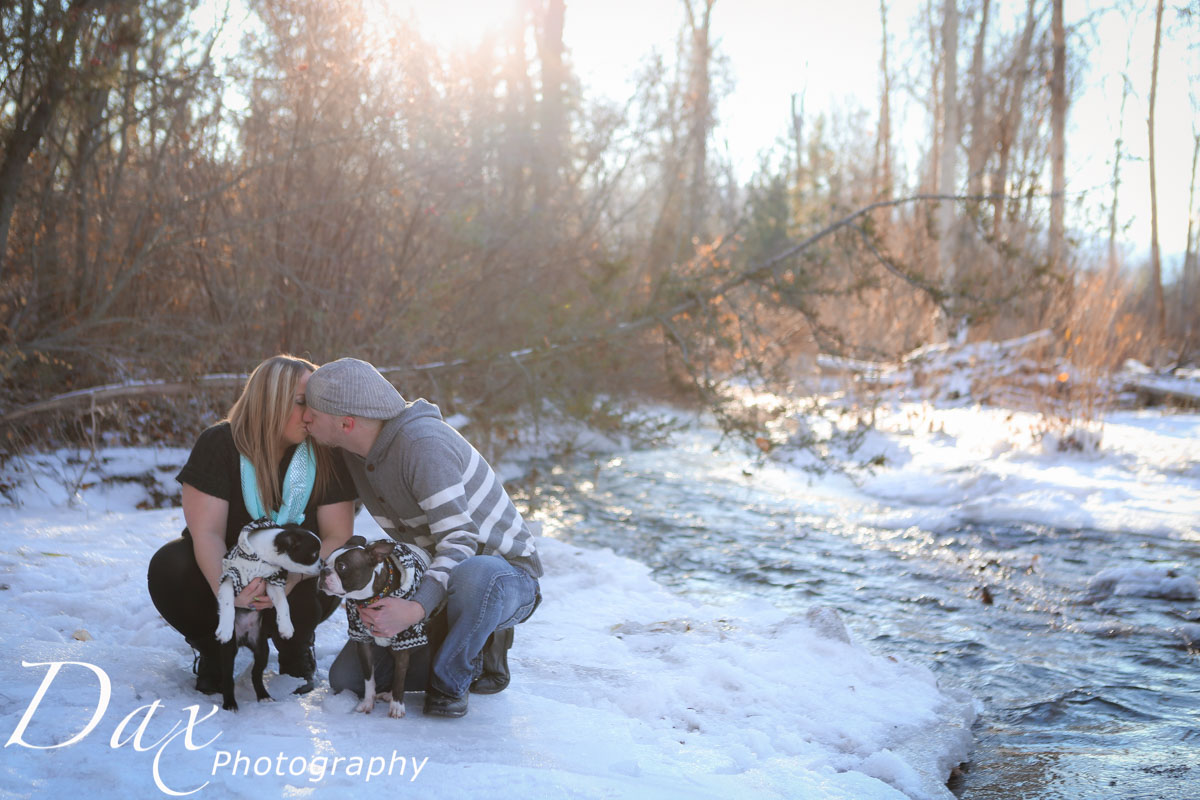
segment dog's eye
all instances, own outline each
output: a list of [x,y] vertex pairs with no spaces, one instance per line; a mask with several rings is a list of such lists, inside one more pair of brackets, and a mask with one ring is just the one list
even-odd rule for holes
[[344,562],[339,562],[336,566],[336,570],[339,572],[344,572],[346,565]]

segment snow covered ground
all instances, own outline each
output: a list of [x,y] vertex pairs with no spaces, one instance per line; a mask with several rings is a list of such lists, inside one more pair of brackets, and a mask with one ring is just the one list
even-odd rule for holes
[[[139,483],[100,483],[100,476],[152,474],[167,489],[185,453],[179,450],[109,449],[102,467],[71,464],[65,453],[13,462],[2,477],[12,503],[0,509],[0,736],[0,797],[134,794],[332,796],[349,790],[368,796],[474,797],[519,794],[578,798],[649,797],[948,798],[944,782],[952,766],[969,757],[972,700],[938,685],[928,668],[872,653],[850,637],[834,611],[817,606],[796,617],[754,600],[711,606],[671,593],[652,580],[646,567],[605,550],[589,550],[560,541],[550,519],[540,544],[546,568],[543,607],[517,631],[511,687],[499,696],[472,697],[470,713],[460,721],[424,718],[416,695],[404,720],[352,713],[354,700],[321,687],[302,698],[289,693],[299,681],[267,671],[274,704],[249,703],[248,653],[239,655],[241,712],[226,713],[192,690],[191,653],[158,616],[145,593],[144,570],[151,553],[183,527],[179,509],[145,509],[147,489]],[[1037,416],[975,406],[897,403],[881,410],[863,452],[882,456],[883,466],[857,480],[795,472],[816,494],[857,497],[860,519],[877,527],[945,530],[964,523],[1022,522],[1200,539],[1200,415],[1126,412],[1108,416],[1094,451],[1059,451],[1040,429]],[[1163,565],[1161,572],[1115,567],[1095,578],[1095,591],[1197,597],[1194,565]],[[318,670],[326,670],[346,637],[340,613],[318,630]]]
[[[707,608],[673,595],[652,581],[647,568],[606,551],[588,551],[545,536],[540,545],[548,574],[542,585],[547,600],[532,620],[518,628],[513,685],[501,695],[473,698],[468,717],[453,721],[424,718],[416,696],[405,720],[354,714],[352,698],[320,688],[303,698],[289,694],[297,679],[268,674],[275,704],[249,704],[248,674],[241,675],[241,712],[212,712],[211,699],[192,692],[191,653],[158,616],[145,594],[144,569],[150,554],[182,527],[180,510],[136,510],[145,490],[135,484],[84,488],[69,509],[60,483],[42,476],[38,488],[21,483],[22,506],[1,509],[0,595],[5,621],[0,639],[0,732],[6,737],[0,791],[6,796],[63,796],[83,792],[102,798],[162,792],[324,796],[351,790],[375,797],[416,790],[423,797],[464,797],[527,792],[539,797],[797,797],[860,798],[939,797],[948,770],[967,756],[971,703],[941,692],[928,669],[873,655],[850,641],[834,611],[817,608],[797,619],[762,604]],[[179,463],[180,451],[108,451],[107,474],[132,474]],[[319,666],[326,669],[346,638],[341,615],[318,629]],[[45,459],[42,467],[64,473],[63,462]]]
[[965,523],[1029,523],[1064,529],[1085,529],[1200,539],[1200,415],[1143,411],[1113,412],[1091,433],[1099,440],[1095,450],[1059,449],[1060,435],[1044,432],[1038,414],[975,407],[939,408],[911,403],[890,409],[876,418],[879,430],[863,448],[864,457],[876,452],[885,458],[885,467],[862,481],[862,492],[879,502],[879,509],[865,514],[863,519],[881,527],[898,528],[913,525],[932,531],[943,531]]

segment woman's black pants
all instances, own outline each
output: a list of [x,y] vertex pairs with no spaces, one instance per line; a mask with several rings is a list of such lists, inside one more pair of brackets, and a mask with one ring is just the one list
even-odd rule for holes
[[[181,537],[162,546],[149,561],[147,580],[151,600],[166,622],[182,634],[191,646],[215,665],[218,644],[215,634],[218,622],[217,601],[195,558],[191,538]],[[262,612],[263,622],[278,652],[280,673],[311,679],[315,672],[314,637],[317,624],[329,617],[340,603],[341,599],[318,592],[316,576],[300,581],[288,595],[290,614],[296,633],[289,639],[282,639],[277,633],[274,608]]]

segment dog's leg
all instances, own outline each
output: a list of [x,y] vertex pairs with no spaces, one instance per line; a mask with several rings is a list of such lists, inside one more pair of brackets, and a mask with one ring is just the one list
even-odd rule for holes
[[221,685],[223,697],[223,709],[231,711],[238,711],[238,706],[234,697],[234,666],[238,646],[236,642],[230,640],[222,643],[219,650]]
[[252,634],[254,645],[253,651],[254,659],[252,670],[252,680],[258,701],[272,701],[273,699],[266,689],[263,680],[263,674],[268,661],[269,650],[268,645],[268,637],[260,618]]
[[226,579],[220,583],[217,596],[219,611],[219,621],[215,634],[217,639],[222,643],[229,642],[233,635],[235,611],[234,604],[234,593],[232,580]]
[[290,639],[294,633],[294,627],[290,617],[290,609],[284,587],[273,584],[268,584],[266,590],[276,610],[277,625],[280,635],[284,639]]
[[410,653],[408,649],[392,651],[393,665],[393,674],[389,708],[389,718],[403,718],[405,714],[404,700],[406,673],[408,668]]
[[376,699],[374,669],[371,646],[369,642],[359,642],[357,649],[361,669],[364,679],[364,695],[360,703],[356,706],[355,711],[370,714],[373,710],[374,704]]

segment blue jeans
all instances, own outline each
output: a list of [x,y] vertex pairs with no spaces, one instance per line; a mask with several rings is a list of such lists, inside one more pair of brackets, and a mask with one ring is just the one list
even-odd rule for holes
[[[482,669],[481,651],[493,631],[512,627],[528,618],[541,600],[538,581],[499,556],[477,555],[460,562],[450,573],[445,609],[429,621],[429,631],[432,647],[442,622],[447,630],[433,658],[428,684],[442,693],[457,697],[465,694]],[[355,650],[356,644],[351,641],[346,645],[330,668],[329,681],[335,692],[348,689],[362,697],[364,685]],[[377,688],[391,685],[392,663],[388,650],[372,643]],[[424,689],[426,670],[423,657],[427,648],[413,650],[406,688],[409,692]]]
[[512,627],[528,618],[541,600],[538,581],[497,555],[477,555],[460,562],[450,573],[445,611],[447,629],[445,638],[434,657],[430,682],[432,688],[447,695],[457,697],[465,694],[482,669],[481,651],[492,632]]

